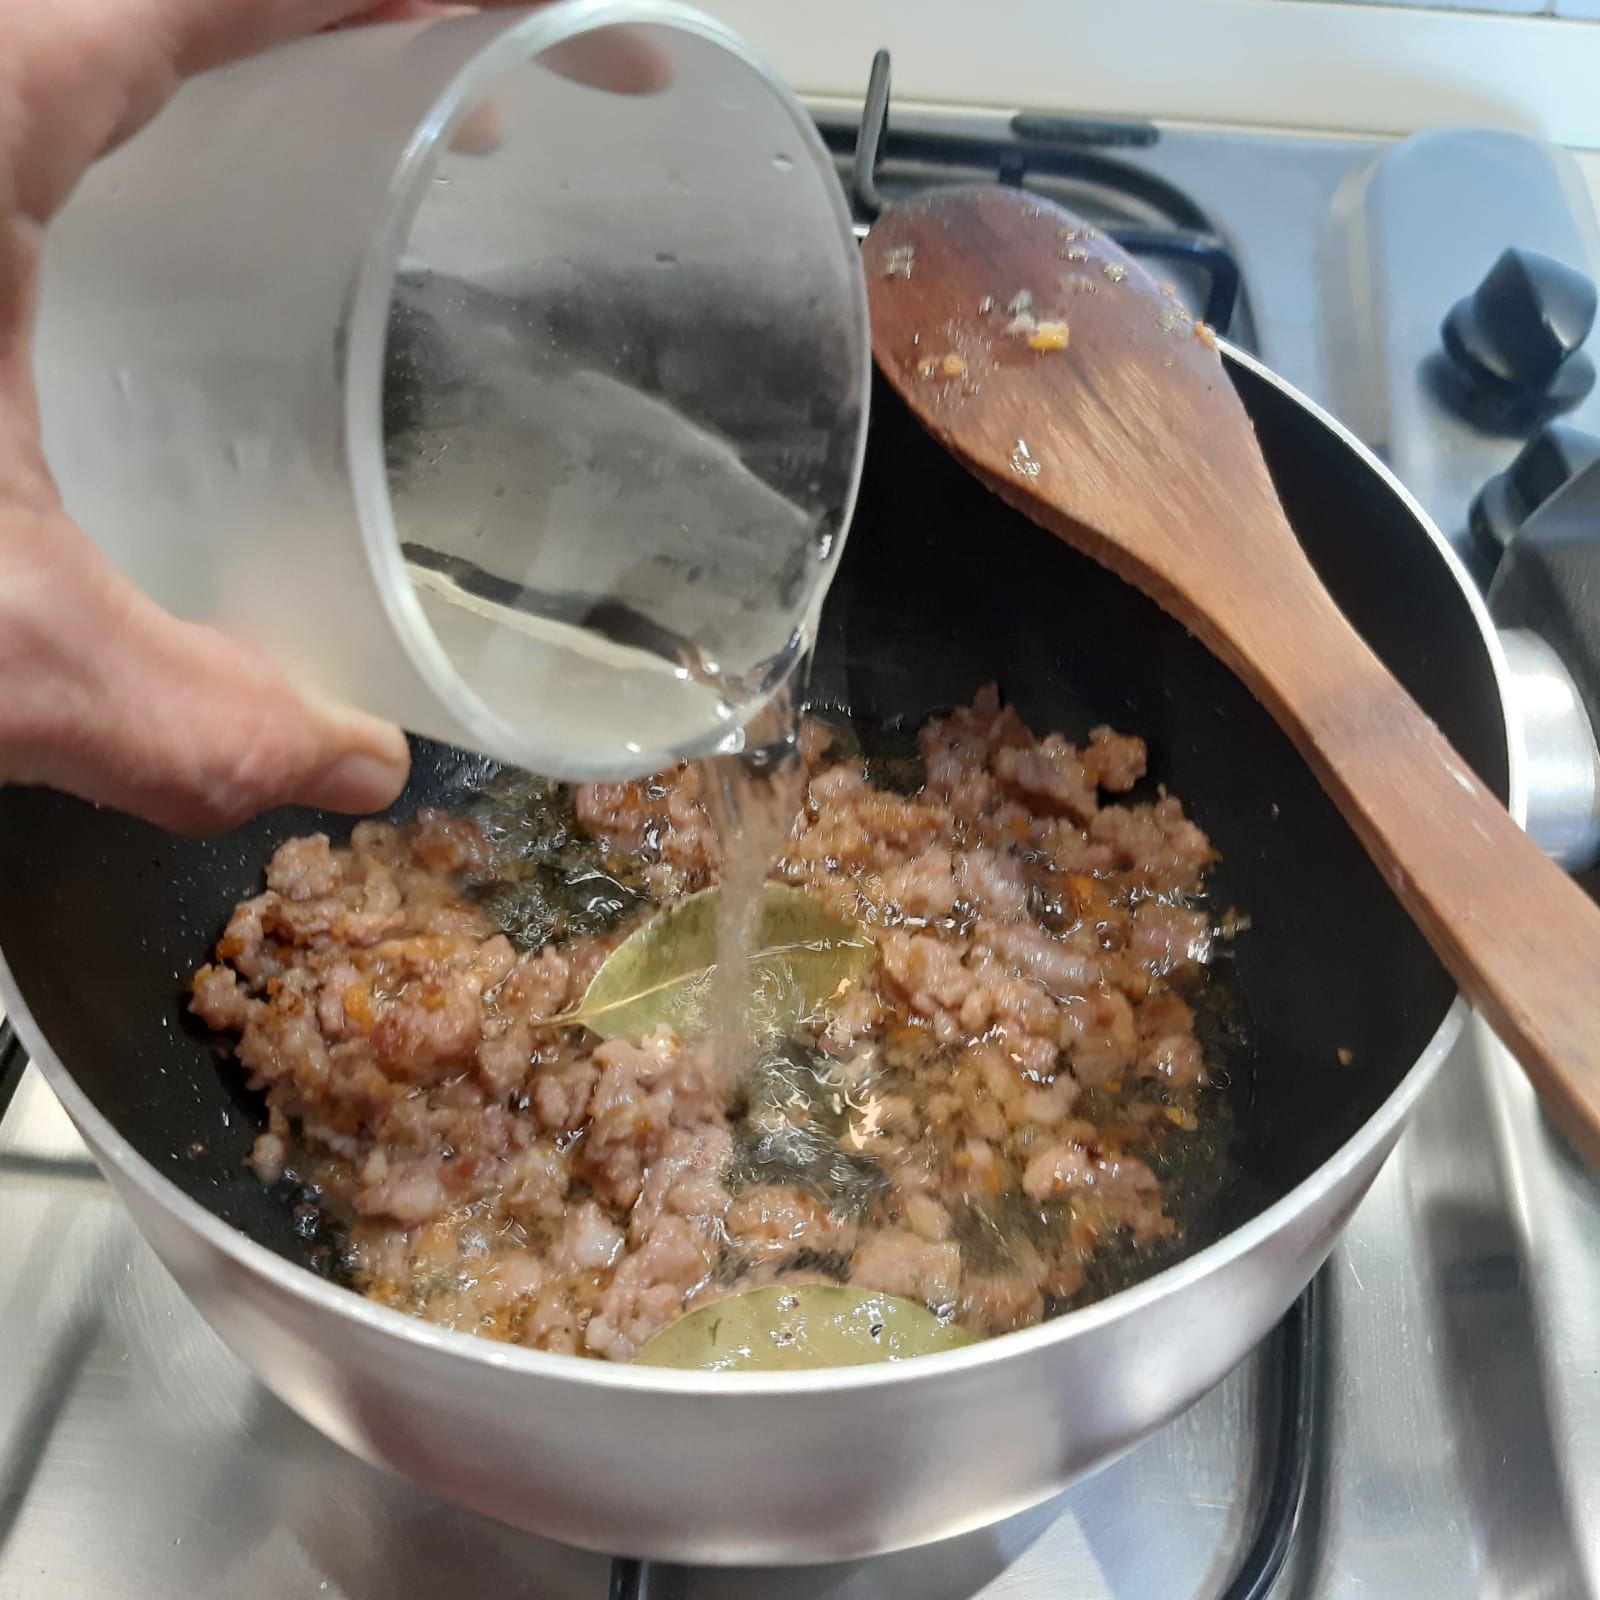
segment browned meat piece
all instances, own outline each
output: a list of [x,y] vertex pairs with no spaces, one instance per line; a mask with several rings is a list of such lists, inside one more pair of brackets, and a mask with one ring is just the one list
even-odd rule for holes
[[498,997],[500,1011],[534,1018],[556,1015],[578,997],[573,980],[573,964],[568,954],[560,949],[548,946],[535,955],[524,957],[508,977]]
[[955,817],[966,823],[975,822],[995,810],[1000,790],[991,766],[991,757],[1002,748],[1026,749],[1032,745],[1032,737],[1011,708],[1000,709],[997,692],[991,684],[979,693],[971,707],[959,709],[946,718],[931,720],[919,733],[928,789],[945,800]]
[[410,865],[410,854],[403,831],[393,824],[366,818],[355,824],[351,834],[352,859],[347,865],[353,870],[366,864],[395,869]]
[[491,1020],[485,1022],[484,1033],[475,1052],[476,1071],[485,1088],[498,1099],[522,1088],[535,1062],[529,1027],[504,1020]]
[[521,1341],[548,1351],[569,1355],[583,1355],[585,1330],[592,1314],[591,1309],[581,1304],[572,1287],[565,1284],[555,1284],[539,1294],[521,1329]]
[[419,812],[410,832],[411,851],[417,863],[431,873],[450,875],[482,869],[488,862],[487,844],[480,830],[470,819],[453,817],[434,809],[425,809]]
[[1209,921],[1205,913],[1147,900],[1134,911],[1129,950],[1131,957],[1153,975],[1162,978],[1186,969],[1191,970],[1206,959],[1208,948]]
[[1029,887],[1025,861],[1013,851],[976,848],[962,853],[956,859],[956,870],[962,902],[981,916],[1000,919],[1021,917],[1027,912]]
[[868,1237],[857,1250],[851,1262],[850,1282],[858,1286],[922,1301],[940,1313],[955,1306],[961,1267],[960,1249],[955,1243],[926,1241],[909,1232],[881,1232]]
[[1044,1312],[1044,1297],[1037,1281],[1028,1273],[963,1276],[959,1301],[959,1321],[971,1331],[991,1336],[1032,1325],[1042,1319]]
[[601,1074],[591,1100],[588,1131],[579,1153],[580,1172],[599,1196],[627,1211],[639,1199],[650,1162],[662,1152],[670,1128],[694,1129],[721,1118],[723,1105],[716,1089],[709,1053],[703,1049],[685,1049],[674,1035],[662,1028],[638,1047],[617,1039],[601,1045],[593,1058]]
[[270,1187],[279,1181],[287,1165],[289,1141],[286,1132],[269,1129],[258,1136],[253,1145],[250,1160],[251,1167],[262,1184]]
[[1095,816],[1089,827],[1090,839],[1110,848],[1112,862],[1158,892],[1198,889],[1205,870],[1214,863],[1215,853],[1202,831],[1184,816],[1178,801],[1168,795],[1152,806],[1105,808]]
[[674,1128],[666,1134],[648,1169],[642,1189],[629,1217],[629,1235],[636,1241],[644,1237],[662,1216],[682,1216],[710,1229],[721,1225],[730,1198],[722,1177],[731,1155],[732,1139],[719,1108],[698,1125]]
[[251,1071],[253,1087],[266,1087],[286,1080],[301,1097],[315,1098],[328,1087],[331,1071],[328,1047],[313,1018],[301,1011],[284,1014],[258,1006],[242,1033],[236,1050],[240,1062]]
[[1080,1095],[1080,1082],[1071,1072],[1063,1072],[1047,1086],[1026,1088],[1008,1107],[1008,1121],[1014,1129],[1044,1132],[1053,1129],[1074,1112]]
[[1047,1147],[1030,1161],[1024,1174],[1023,1187],[1030,1198],[1041,1201],[1060,1196],[1070,1190],[1087,1190],[1114,1201],[1159,1194],[1159,1186],[1151,1170],[1136,1157],[1093,1153],[1077,1142]]
[[941,1242],[949,1236],[952,1221],[946,1207],[927,1193],[917,1189],[907,1188],[900,1194],[899,1201],[901,1220],[918,1237],[931,1242]]
[[1043,814],[1068,816],[1087,823],[1099,810],[1094,785],[1076,748],[1056,735],[1050,735],[1035,748],[1005,748],[995,755],[992,768],[1006,789]]
[[731,1247],[741,1256],[751,1260],[780,1259],[805,1251],[827,1254],[846,1252],[852,1247],[854,1228],[848,1219],[837,1217],[811,1195],[793,1185],[767,1185],[745,1190],[733,1199],[726,1212],[725,1225]]
[[516,1221],[530,1228],[559,1221],[565,1205],[570,1180],[569,1159],[554,1143],[541,1140],[528,1145],[510,1158],[502,1168],[499,1178],[505,1208]]
[[792,873],[810,878],[847,876],[864,871],[881,872],[893,870],[947,837],[952,820],[946,807],[922,798],[911,798],[870,788],[858,768],[836,767],[825,770],[810,782],[805,816],[808,822],[785,853]]
[[439,981],[422,986],[416,1000],[396,1000],[381,1010],[371,1029],[371,1043],[380,1065],[391,1077],[421,1084],[435,1083],[466,1068],[475,1057],[481,1020],[480,994],[472,984]]
[[883,935],[879,946],[882,971],[915,1014],[932,1020],[937,1038],[946,1043],[974,1039],[992,1031],[1021,1066],[1040,1074],[1053,1072],[1059,1046],[1059,1011],[1053,1000],[1036,984],[1009,974],[1003,961],[981,959],[965,965],[959,949],[929,934],[910,935],[896,930]]
[[266,879],[269,889],[295,901],[324,897],[333,893],[343,882],[342,866],[331,851],[329,837],[323,833],[290,840],[278,848],[267,868]]
[[1032,924],[978,924],[976,941],[1025,977],[1032,978],[1061,1001],[1086,994],[1099,987],[1101,967],[1093,941],[1055,937]]
[[601,1272],[611,1267],[623,1251],[626,1237],[622,1229],[616,1226],[595,1200],[581,1201],[566,1214],[560,1236],[550,1256],[551,1265],[560,1272],[569,1276]]
[[950,851],[942,846],[935,846],[885,875],[884,884],[891,906],[897,914],[896,919],[935,921],[949,917],[955,908],[959,893],[955,864]]
[[799,732],[799,749],[802,761],[808,771],[814,771],[822,765],[824,759],[835,743],[835,732],[816,717],[805,717],[801,720]]
[[206,964],[198,969],[191,983],[191,1009],[207,1026],[220,1031],[242,1032],[259,1006],[259,1002],[252,1000],[241,985],[233,967]]
[[667,793],[665,825],[659,838],[662,863],[673,872],[684,890],[691,891],[704,885],[720,866],[720,851],[713,828],[699,800],[699,775],[691,768]]
[[892,931],[879,941],[880,960],[886,974],[898,986],[916,1013],[931,1017],[959,1010],[975,990],[975,978],[963,963],[961,950],[930,935]]
[[1085,774],[1089,781],[1104,790],[1121,793],[1130,789],[1145,775],[1147,760],[1146,746],[1140,738],[1120,734],[1103,725],[1090,730],[1090,744],[1081,752]]
[[1062,1047],[1067,1053],[1074,1074],[1081,1083],[1097,1085],[1121,1076],[1132,1065],[1137,1044],[1133,1011],[1126,994],[1104,985],[1094,993],[1071,1001],[1063,1010]]
[[619,853],[636,852],[643,846],[647,827],[658,816],[658,804],[649,793],[649,786],[643,781],[583,784],[576,792],[575,809],[579,820],[593,835],[604,840]]
[[[1031,749],[1037,741],[1011,706],[1001,706],[997,686],[991,683],[979,690],[970,706],[956,709],[948,717],[931,719],[919,733],[919,743],[928,761],[940,746],[958,755],[965,766],[980,766],[990,762],[1002,749]],[[930,773],[930,786],[940,787]]]
[[946,802],[954,817],[969,823],[979,820],[994,807],[999,790],[982,751],[943,740],[924,738],[922,746],[928,789]]
[[216,960],[230,962],[244,978],[253,982],[263,982],[276,975],[280,968],[275,954],[266,948],[267,932],[263,918],[268,908],[276,904],[276,894],[268,893],[243,902],[236,907],[215,950]]
[[1163,1079],[1175,1087],[1188,1088],[1205,1082],[1204,1066],[1198,1041],[1194,1033],[1194,1011],[1178,996],[1169,992],[1150,996],[1141,1008],[1139,1018],[1138,1072],[1142,1075]]
[[550,1132],[576,1134],[582,1130],[588,1119],[590,1101],[601,1070],[592,1059],[579,1059],[548,1064],[539,1063],[535,1069],[531,1092],[533,1109],[541,1125]]
[[438,1155],[391,1161],[376,1151],[362,1171],[363,1184],[355,1200],[356,1209],[362,1216],[390,1218],[403,1224],[424,1222],[449,1209],[449,1195],[442,1178],[443,1158]]
[[600,1297],[583,1339],[589,1352],[614,1360],[630,1360],[649,1339],[679,1317],[688,1296],[709,1276],[715,1258],[708,1234],[680,1216],[663,1216],[652,1227],[642,1243],[623,1259]]

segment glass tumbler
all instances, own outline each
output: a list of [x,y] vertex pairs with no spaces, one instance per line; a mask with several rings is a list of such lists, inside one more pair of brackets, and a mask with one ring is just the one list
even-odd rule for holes
[[849,216],[827,152],[805,112],[738,39],[714,21],[664,0],[561,0],[561,4],[327,33],[197,78],[141,133],[93,170],[47,235],[36,354],[46,451],[69,510],[130,579],[174,613],[215,624],[267,650],[303,689],[391,718],[414,731],[558,778],[636,777],[680,757],[740,748],[743,727],[802,658],[848,525],[864,452],[870,359],[864,288]]

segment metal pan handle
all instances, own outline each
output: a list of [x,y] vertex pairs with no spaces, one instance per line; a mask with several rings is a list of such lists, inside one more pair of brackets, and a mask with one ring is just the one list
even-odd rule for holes
[[[1489,591],[1490,610],[1500,629],[1511,672],[1511,694],[1522,720],[1525,747],[1530,759],[1528,832],[1567,869],[1580,872],[1600,859],[1600,667],[1600,448],[1573,450],[1570,430],[1557,426],[1534,437],[1503,476],[1490,482],[1474,507],[1474,533],[1478,532],[1491,503],[1515,501],[1522,517],[1498,533],[1505,541]],[[1577,469],[1551,487],[1549,466],[1571,463]]]
[[0,1120],[4,1119],[29,1061],[28,1054],[8,1019],[0,1018]]

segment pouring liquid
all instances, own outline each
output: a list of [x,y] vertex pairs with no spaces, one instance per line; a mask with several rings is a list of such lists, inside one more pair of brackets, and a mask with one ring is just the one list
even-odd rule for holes
[[712,1044],[719,1078],[731,1096],[753,1065],[754,1043],[750,1022],[749,947],[765,879],[788,839],[805,793],[805,773],[799,750],[799,705],[793,684],[785,684],[746,728],[742,751],[705,758],[695,764],[701,783],[701,800],[716,838],[722,865],[718,904],[717,957],[709,998]]

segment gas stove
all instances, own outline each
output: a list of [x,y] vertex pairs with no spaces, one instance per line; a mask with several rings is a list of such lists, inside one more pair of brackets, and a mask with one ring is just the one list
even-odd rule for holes
[[[261,1597],[684,1600],[979,1600],[1246,1600],[1600,1594],[1600,1191],[1552,1139],[1517,1068],[1484,1029],[1471,1025],[1313,1287],[1263,1345],[1189,1413],[1060,1499],[979,1534],[874,1561],[782,1572],[679,1570],[573,1552],[456,1512],[341,1453],[261,1388],[193,1312],[134,1230],[43,1082],[13,1046],[0,1062],[0,1208],[0,1594],[30,1600],[228,1594]],[[886,197],[923,183],[980,178],[1030,184],[1078,209],[1160,267],[1201,314],[1355,428],[1405,479],[1517,631],[1509,637],[1541,805],[1534,831],[1573,865],[1591,857],[1599,822],[1594,744],[1567,670],[1591,640],[1581,615],[1538,635],[1534,594],[1599,481],[1600,403],[1587,388],[1584,282],[1600,272],[1600,231],[1568,157],[1511,134],[1447,130],[1393,143],[968,110],[889,111],[887,59],[878,61],[865,106],[821,101],[812,107],[863,225]]]

